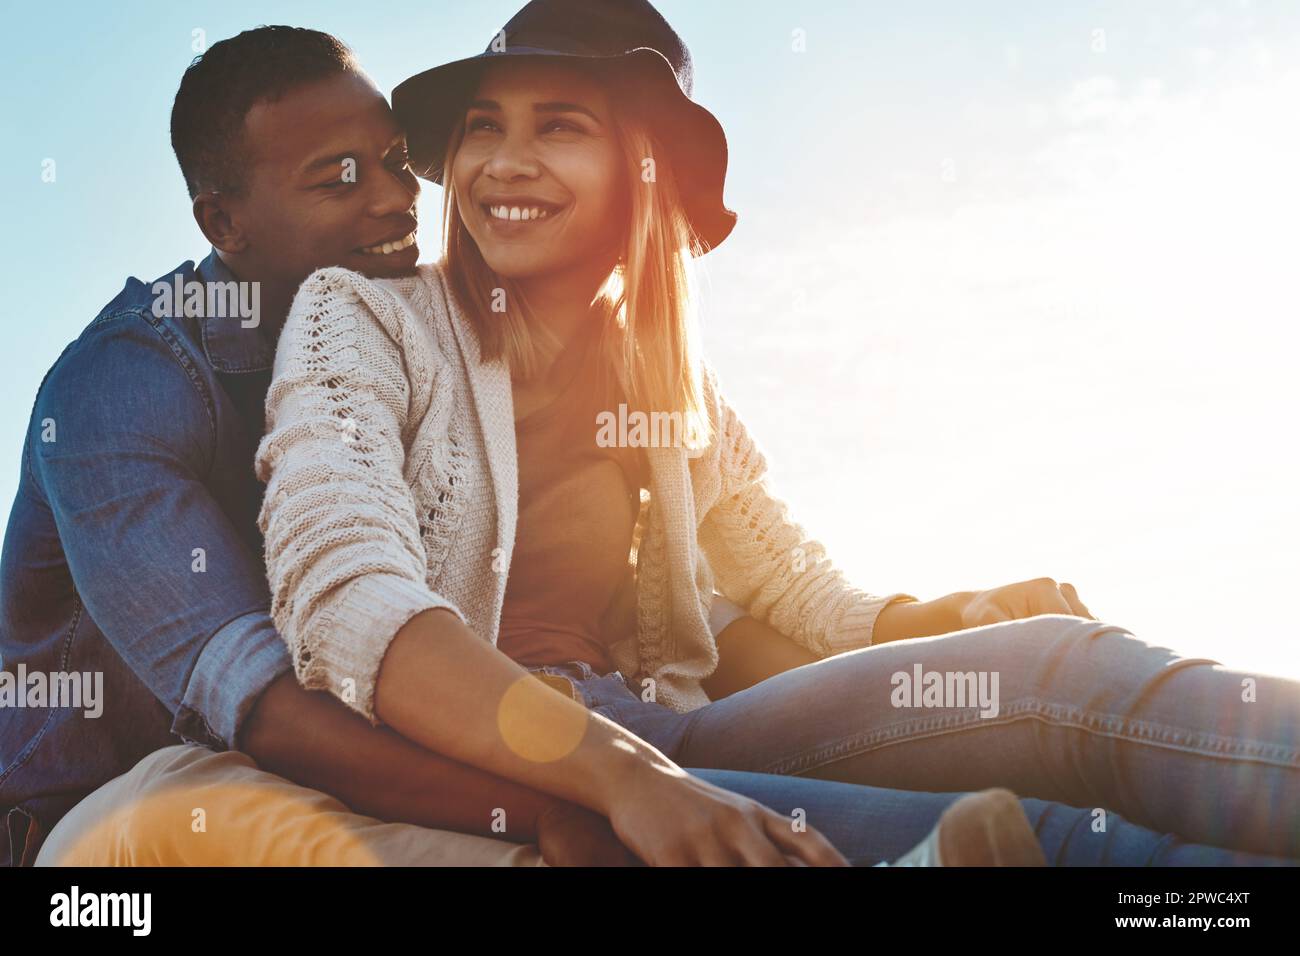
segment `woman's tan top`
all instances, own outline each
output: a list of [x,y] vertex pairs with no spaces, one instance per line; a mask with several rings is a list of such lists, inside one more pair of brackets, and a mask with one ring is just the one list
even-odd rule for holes
[[597,441],[597,412],[616,408],[624,399],[619,392],[601,395],[596,330],[584,327],[556,361],[549,377],[564,384],[555,399],[515,421],[519,493],[517,528],[496,646],[526,668],[580,659],[602,674],[615,670],[607,647],[636,635],[635,566],[630,559],[633,533],[641,505],[640,490],[649,478],[639,447],[602,447]]

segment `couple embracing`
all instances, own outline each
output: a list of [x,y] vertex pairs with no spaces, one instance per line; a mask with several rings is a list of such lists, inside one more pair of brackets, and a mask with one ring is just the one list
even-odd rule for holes
[[[1071,586],[1046,578],[927,599],[855,588],[771,491],[764,454],[725,395],[697,340],[691,263],[726,240],[737,218],[722,202],[728,150],[719,120],[692,99],[692,62],[683,41],[645,0],[532,0],[477,54],[411,77],[386,101],[339,40],[311,30],[265,26],[214,45],[185,72],[172,114],[172,141],[211,254],[158,280],[256,289],[257,318],[155,308],[154,284],[132,279],[53,365],[36,397],[0,567],[0,650],[6,670],[104,672],[103,716],[49,706],[0,713],[0,845],[12,864],[878,865],[1293,865],[1300,856],[1300,684],[1186,658],[1094,618]],[[997,676],[998,705],[898,706],[892,676],[912,672]],[[625,412],[686,422],[675,442],[601,441],[598,421]],[[436,260],[423,264],[415,210],[422,177],[446,190]]]

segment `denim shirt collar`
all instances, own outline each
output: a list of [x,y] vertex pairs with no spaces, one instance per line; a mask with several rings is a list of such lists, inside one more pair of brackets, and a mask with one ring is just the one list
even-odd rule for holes
[[[207,359],[216,371],[224,373],[242,373],[264,371],[272,368],[275,352],[275,343],[268,340],[262,325],[245,329],[238,317],[206,317],[201,320],[202,342]],[[226,282],[239,281],[213,248],[210,253],[195,269],[200,282]]]

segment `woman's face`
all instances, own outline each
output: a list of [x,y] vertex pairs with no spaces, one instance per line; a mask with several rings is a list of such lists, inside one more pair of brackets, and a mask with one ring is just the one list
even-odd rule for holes
[[614,265],[626,214],[624,175],[606,94],[590,76],[568,65],[545,61],[491,63],[467,109],[465,135],[452,163],[451,176],[460,215],[489,267],[502,276],[514,279],[536,278],[576,269],[586,272]]

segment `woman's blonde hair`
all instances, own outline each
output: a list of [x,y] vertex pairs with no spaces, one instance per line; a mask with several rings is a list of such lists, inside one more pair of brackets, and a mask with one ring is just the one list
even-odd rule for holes
[[[644,99],[616,74],[608,76],[615,134],[626,176],[626,230],[618,244],[619,258],[591,304],[601,324],[597,344],[603,386],[611,386],[615,369],[621,365],[627,381],[627,408],[649,414],[678,413],[680,442],[689,449],[705,448],[711,439],[702,386],[698,328],[692,286],[692,260],[699,243],[684,213],[673,168],[648,119]],[[512,371],[526,381],[559,346],[555,337],[532,318],[525,296],[515,283],[491,270],[465,227],[457,205],[450,173],[464,133],[464,117],[454,127],[445,159],[443,229],[445,267],[451,288],[476,332],[483,361],[504,357]],[[504,290],[506,310],[493,309],[497,289]]]

